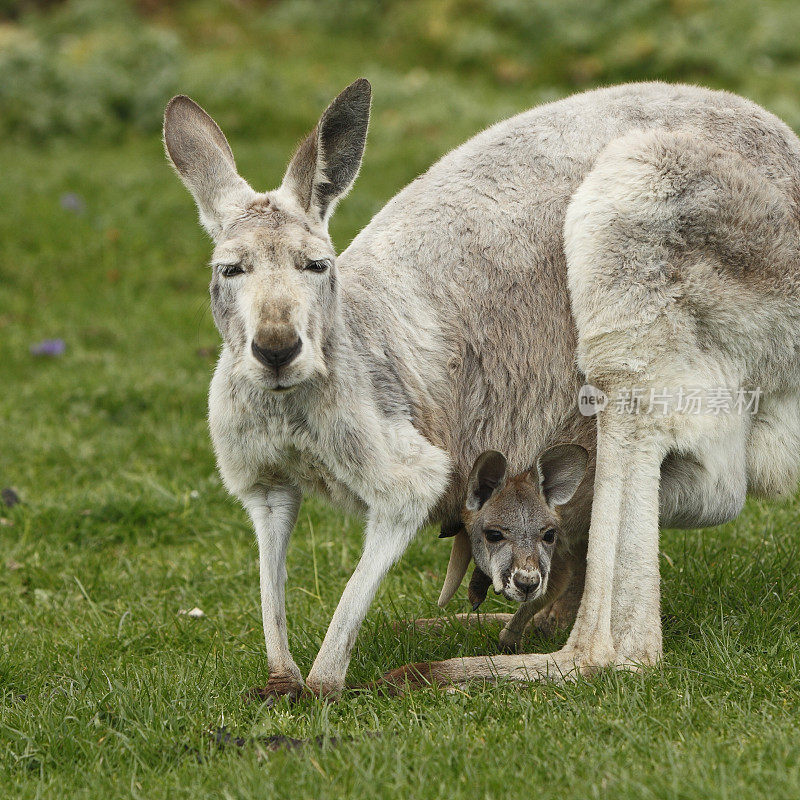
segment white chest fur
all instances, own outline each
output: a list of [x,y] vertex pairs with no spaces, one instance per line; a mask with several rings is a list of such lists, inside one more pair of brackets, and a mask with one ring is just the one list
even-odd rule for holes
[[428,442],[407,419],[388,418],[367,404],[342,402],[323,408],[283,402],[265,402],[238,387],[231,378],[230,367],[224,355],[212,381],[209,397],[209,422],[220,473],[228,490],[241,497],[257,486],[294,485],[303,492],[319,495],[352,513],[378,509],[402,517],[408,514],[423,519],[444,491],[449,480],[450,460],[446,453]]

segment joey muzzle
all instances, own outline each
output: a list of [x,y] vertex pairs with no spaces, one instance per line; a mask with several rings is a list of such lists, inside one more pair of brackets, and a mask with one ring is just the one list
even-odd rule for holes
[[513,573],[512,580],[517,589],[525,595],[529,595],[537,589],[541,583],[541,575],[538,570],[533,572],[518,570]]

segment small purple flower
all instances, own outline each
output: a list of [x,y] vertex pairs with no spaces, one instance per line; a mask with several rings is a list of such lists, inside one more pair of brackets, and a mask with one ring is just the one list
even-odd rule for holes
[[58,339],[47,339],[30,346],[30,351],[32,355],[41,356],[57,357],[64,354],[66,347],[64,339],[56,338]]
[[66,210],[78,215],[83,214],[86,209],[86,205],[84,199],[79,195],[73,192],[62,194],[59,201],[62,209]]

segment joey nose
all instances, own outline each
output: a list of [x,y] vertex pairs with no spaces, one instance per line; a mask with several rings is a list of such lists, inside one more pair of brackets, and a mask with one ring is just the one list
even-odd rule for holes
[[298,336],[294,342],[286,346],[276,348],[257,343],[257,339],[253,339],[251,346],[252,352],[256,359],[266,366],[276,370],[276,371],[285,366],[295,359],[302,349],[302,342]]
[[538,572],[530,573],[516,572],[513,577],[513,581],[517,589],[526,594],[536,590],[540,583],[541,579]]

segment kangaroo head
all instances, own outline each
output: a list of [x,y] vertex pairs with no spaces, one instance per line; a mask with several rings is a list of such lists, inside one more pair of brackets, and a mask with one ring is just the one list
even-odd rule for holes
[[477,606],[484,597],[489,585],[512,601],[527,602],[542,596],[547,590],[551,561],[560,537],[560,519],[557,508],[571,500],[585,473],[589,457],[586,450],[578,445],[566,444],[549,448],[539,456],[534,467],[513,477],[506,478],[507,464],[505,457],[497,451],[485,451],[476,461],[469,476],[467,494],[462,511],[462,520],[476,566],[488,579],[482,582],[473,575],[470,594],[473,605]]
[[213,318],[237,366],[249,379],[278,393],[327,372],[326,347],[339,309],[335,253],[326,226],[337,201],[350,189],[360,168],[369,120],[371,88],[367,79],[360,79],[343,91],[324,112],[315,128],[298,147],[278,190],[256,193],[236,171],[233,154],[223,133],[210,116],[187,96],[177,96],[170,101],[165,111],[164,136],[167,155],[197,203],[201,222],[213,239],[211,293]]

